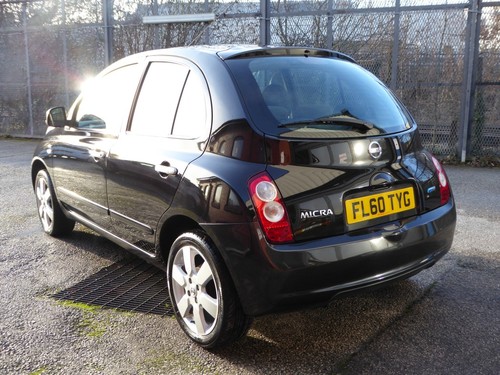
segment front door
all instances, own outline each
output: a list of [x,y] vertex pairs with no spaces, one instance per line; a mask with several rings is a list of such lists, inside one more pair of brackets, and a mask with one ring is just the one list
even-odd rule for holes
[[56,189],[59,198],[70,210],[77,214],[83,219],[95,224],[104,229],[110,229],[110,224],[106,186],[106,176],[107,160],[110,149],[117,140],[120,129],[128,117],[133,96],[138,82],[137,71],[137,65],[127,65],[97,77],[87,90],[85,90],[70,111],[71,126],[66,126],[57,140],[52,146],[53,171]]

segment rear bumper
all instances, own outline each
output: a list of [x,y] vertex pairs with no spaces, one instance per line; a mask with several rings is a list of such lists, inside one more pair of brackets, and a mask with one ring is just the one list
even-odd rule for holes
[[228,233],[225,225],[206,228],[214,239],[224,258],[235,283],[243,308],[247,314],[255,316],[273,312],[291,310],[311,305],[326,304],[337,295],[409,277],[432,265],[451,249],[455,229],[456,215],[454,203],[451,199],[448,204],[418,217],[388,226],[372,229],[368,232],[345,235],[288,245],[269,245],[259,234],[259,229],[249,224],[241,224],[237,237]]

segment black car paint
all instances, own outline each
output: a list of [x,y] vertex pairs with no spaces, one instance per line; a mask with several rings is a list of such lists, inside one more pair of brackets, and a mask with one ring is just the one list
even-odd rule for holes
[[[196,140],[146,137],[129,134],[125,124],[119,134],[111,135],[97,129],[80,130],[70,126],[50,128],[35,152],[33,177],[40,168],[46,168],[54,180],[57,194],[67,215],[85,224],[127,249],[162,268],[171,244],[184,229],[202,228],[218,248],[236,287],[245,313],[253,316],[315,304],[325,304],[338,294],[409,276],[432,265],[451,248],[456,217],[453,199],[440,208],[437,176],[429,155],[421,146],[416,125],[402,132],[354,138],[305,140],[264,134],[251,120],[226,66],[214,52],[194,49],[155,51],[134,57],[141,64],[158,58],[187,63],[205,78],[211,103],[211,134]],[[373,184],[381,174],[397,182],[410,183],[417,191],[417,216],[395,217],[350,229],[345,223],[342,203],[346,193],[388,188],[387,179]],[[248,180],[264,170],[273,178],[282,194],[291,219],[295,243],[277,245],[267,242],[257,222],[248,189]],[[383,145],[383,154],[375,160],[366,150],[369,143],[375,140]],[[158,164],[176,169],[177,173],[166,175],[154,170]],[[219,55],[226,56],[236,53],[229,50]],[[346,151],[363,148],[361,154]],[[301,218],[304,211],[313,213]]]

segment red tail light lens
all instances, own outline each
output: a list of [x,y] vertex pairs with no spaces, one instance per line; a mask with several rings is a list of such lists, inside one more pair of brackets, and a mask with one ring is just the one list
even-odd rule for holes
[[249,188],[252,201],[256,211],[259,222],[268,241],[272,243],[284,243],[293,242],[293,237],[290,222],[285,207],[284,203],[276,185],[269,175],[264,172],[251,179],[249,183]]
[[432,155],[432,160],[437,172],[439,182],[441,201],[441,205],[445,204],[449,201],[451,194],[450,184],[444,169],[439,161],[433,156]]

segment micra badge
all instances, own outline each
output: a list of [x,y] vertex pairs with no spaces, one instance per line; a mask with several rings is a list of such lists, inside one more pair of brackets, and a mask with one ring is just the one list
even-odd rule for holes
[[329,216],[333,216],[334,214],[332,209],[320,209],[318,210],[302,210],[300,214],[300,218],[302,219],[319,218]]

